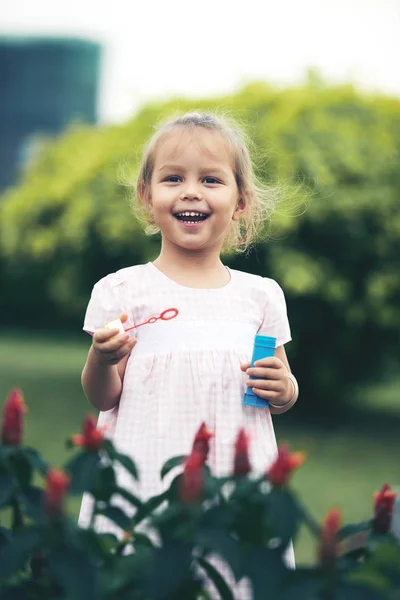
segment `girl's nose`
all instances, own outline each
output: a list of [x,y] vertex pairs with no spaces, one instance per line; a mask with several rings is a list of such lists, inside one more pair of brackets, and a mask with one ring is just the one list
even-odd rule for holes
[[202,199],[202,196],[201,191],[197,185],[193,183],[188,183],[186,187],[183,191],[180,196],[180,199],[185,200],[198,200]]

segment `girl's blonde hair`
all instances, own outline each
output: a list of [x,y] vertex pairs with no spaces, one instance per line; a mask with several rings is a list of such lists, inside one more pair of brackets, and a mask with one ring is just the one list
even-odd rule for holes
[[244,206],[244,210],[239,221],[232,221],[224,241],[223,251],[246,251],[252,243],[256,241],[262,229],[264,222],[270,219],[276,204],[276,190],[260,183],[255,176],[249,150],[250,142],[243,131],[235,122],[230,119],[206,113],[189,112],[182,116],[166,122],[158,130],[148,142],[144,150],[136,184],[136,201],[132,207],[136,215],[145,226],[146,234],[154,234],[160,231],[151,219],[146,200],[148,196],[154,167],[156,151],[162,139],[169,133],[178,128],[200,128],[213,132],[218,132],[228,144],[233,160],[233,169],[240,198]]

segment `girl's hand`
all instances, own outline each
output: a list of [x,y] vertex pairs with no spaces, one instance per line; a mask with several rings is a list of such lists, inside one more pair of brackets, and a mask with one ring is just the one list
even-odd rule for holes
[[253,380],[247,380],[246,385],[252,388],[255,394],[264,399],[271,400],[275,405],[284,404],[289,401],[293,393],[293,386],[288,377],[289,370],[281,359],[276,356],[266,358],[256,361],[253,368],[250,367],[250,363],[242,364],[241,368],[246,374],[256,378]]
[[[126,356],[130,353],[138,340],[127,333],[119,333],[118,329],[108,329],[104,327],[96,331],[93,336],[92,341],[93,349],[98,359],[102,364],[111,365],[116,365]],[[128,318],[128,314],[124,313],[118,317],[122,323],[126,322]]]

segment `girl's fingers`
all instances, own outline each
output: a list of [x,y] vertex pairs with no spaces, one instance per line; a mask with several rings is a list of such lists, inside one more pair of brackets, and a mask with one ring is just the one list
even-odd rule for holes
[[242,371],[246,371],[250,366],[251,363],[249,362],[247,363],[241,364],[240,367]]
[[100,352],[107,354],[117,351],[125,344],[130,340],[130,336],[127,334],[121,334],[114,336],[110,339],[103,342],[97,343],[95,345],[96,349]]
[[133,348],[136,344],[137,340],[136,338],[130,338],[124,343],[114,348],[106,350],[103,346],[99,349],[97,351],[103,358],[107,363],[111,364],[115,364],[119,362],[123,357],[130,353]]
[[277,357],[273,356],[274,357],[267,357],[260,359],[255,362],[255,367],[262,367],[276,369],[282,368],[284,365],[282,361]]
[[283,391],[283,386],[276,380],[261,379],[259,380],[246,380],[246,384],[248,387],[280,393]]
[[254,388],[253,391],[256,395],[264,399],[269,400],[274,400],[274,399],[279,397],[280,393],[274,391],[268,390],[263,390],[258,388]]
[[284,375],[281,369],[258,367],[248,368],[247,373],[248,375],[257,378],[276,380],[282,379],[282,376],[286,376],[286,372]]
[[93,337],[93,341],[97,343],[102,343],[106,342],[112,338],[117,337],[119,333],[119,329],[110,329],[102,328],[98,330],[97,330],[94,335]]

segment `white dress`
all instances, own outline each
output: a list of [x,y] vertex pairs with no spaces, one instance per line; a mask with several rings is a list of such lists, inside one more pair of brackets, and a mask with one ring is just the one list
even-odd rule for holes
[[[124,312],[130,316],[125,328],[144,322],[170,308],[177,308],[179,312],[175,319],[148,324],[131,332],[139,339],[127,362],[122,393],[118,407],[99,414],[99,426],[105,427],[120,452],[130,455],[137,462],[141,487],[133,489],[133,483],[126,471],[119,472],[119,484],[128,487],[144,500],[164,490],[159,474],[163,463],[171,457],[190,453],[194,436],[203,420],[214,434],[210,445],[209,464],[215,475],[229,474],[232,470],[234,441],[240,428],[244,427],[251,435],[250,458],[254,473],[263,473],[276,456],[276,442],[269,410],[243,406],[246,376],[240,369],[240,364],[251,360],[254,338],[256,333],[276,337],[278,347],[291,339],[283,292],[274,280],[229,269],[231,279],[225,287],[214,289],[194,289],[175,283],[150,263],[122,269],[103,278],[94,286],[84,321],[84,330],[91,333]],[[82,526],[87,526],[91,512],[91,498],[86,495],[83,500],[79,521]],[[97,523],[98,530],[113,530],[108,520],[100,518]]]

